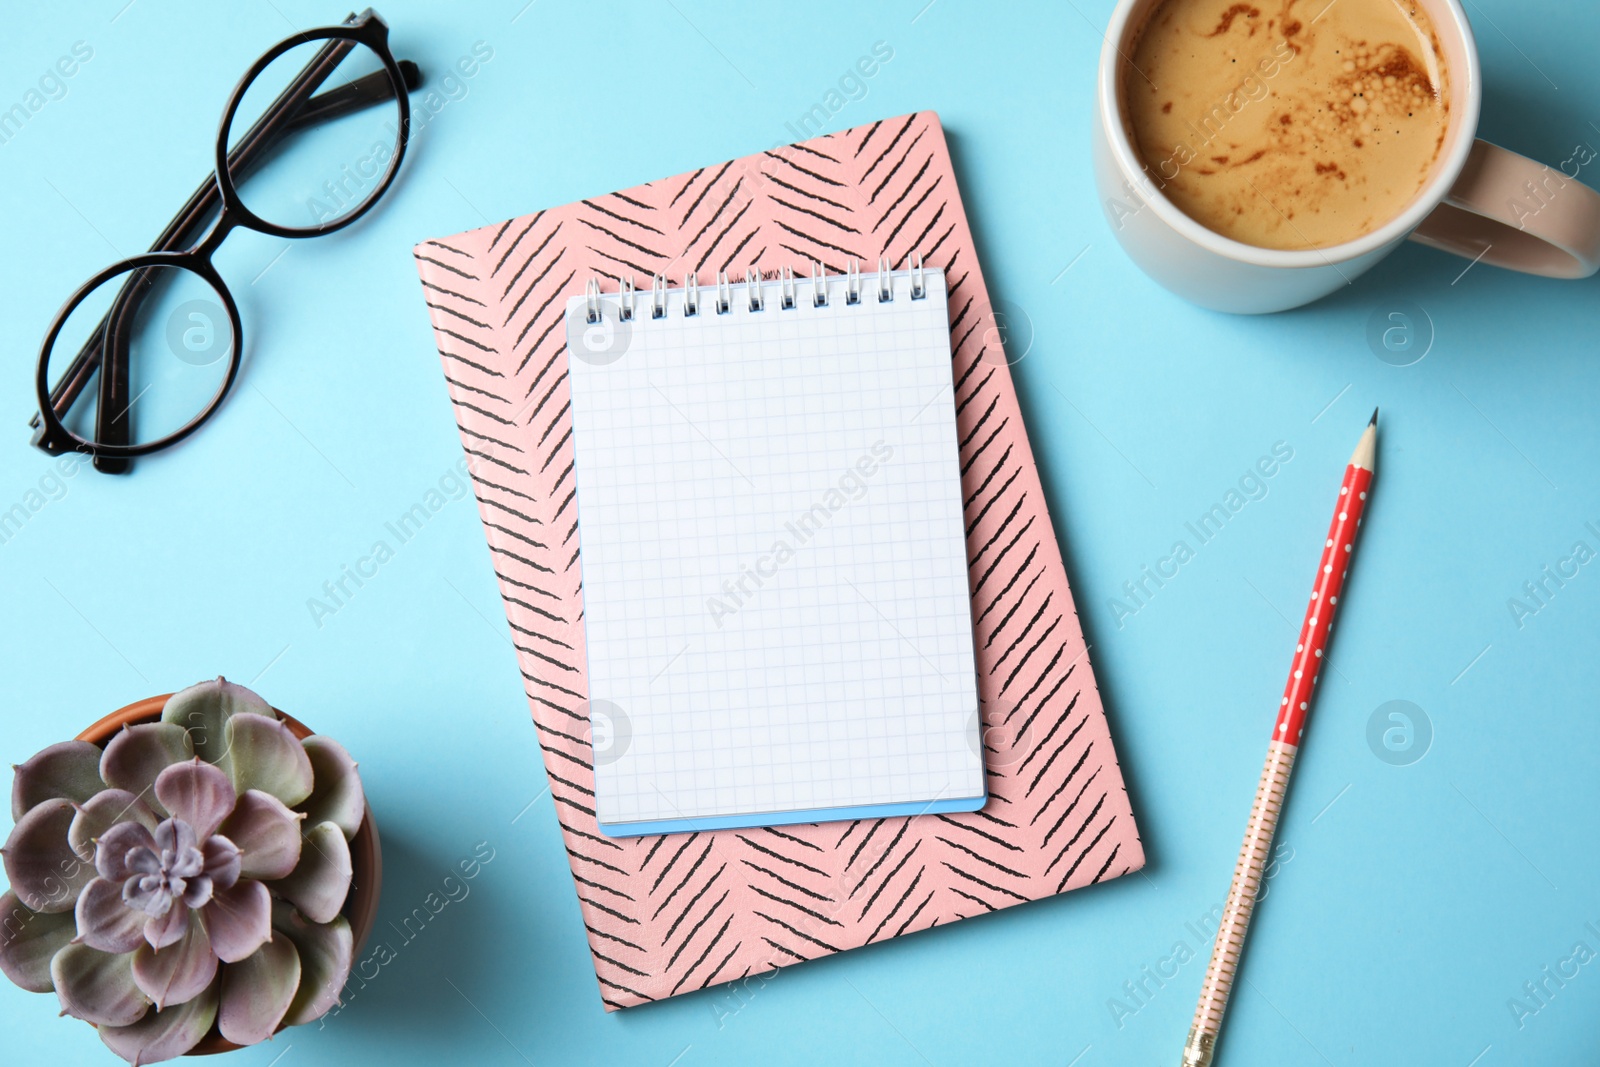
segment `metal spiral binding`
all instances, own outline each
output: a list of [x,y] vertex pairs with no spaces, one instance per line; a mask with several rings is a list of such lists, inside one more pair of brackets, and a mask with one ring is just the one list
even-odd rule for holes
[[666,317],[667,291],[667,279],[665,274],[652,274],[651,291],[652,319],[660,319]]
[[[776,280],[779,291],[778,310],[787,311],[799,308],[801,280],[791,266],[781,266]],[[650,319],[663,319],[669,316],[670,280],[664,272],[651,275],[649,301]],[[762,274],[752,265],[744,273],[745,305],[751,314],[767,310]],[[845,283],[845,305],[854,306],[862,304],[863,278],[858,259],[850,257],[841,276]],[[735,283],[726,271],[717,271],[712,309],[717,316],[731,313]],[[810,270],[812,308],[829,307],[828,273],[821,262],[813,259]],[[878,303],[892,303],[895,299],[893,270],[888,256],[880,256],[874,286]],[[617,318],[621,321],[635,320],[637,291],[632,276],[619,278]],[[682,278],[683,317],[696,317],[702,312],[698,274],[690,272]],[[585,284],[585,320],[590,324],[600,323],[604,316],[600,279],[591,277]],[[923,256],[913,253],[908,258],[911,273],[909,299],[922,301],[928,294]]]

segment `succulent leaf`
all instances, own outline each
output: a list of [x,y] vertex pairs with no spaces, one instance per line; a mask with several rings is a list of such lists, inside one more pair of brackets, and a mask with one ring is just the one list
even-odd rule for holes
[[193,828],[196,836],[202,842],[209,838],[234,807],[236,795],[228,776],[221,770],[196,758],[167,767],[157,778],[154,786],[156,797],[170,814]]
[[132,953],[110,954],[83,944],[71,944],[59,951],[51,961],[51,977],[64,1013],[97,1025],[122,1026],[131,1024],[143,1016],[149,1008],[150,1000],[136,985],[132,972],[133,958]]
[[110,740],[101,756],[99,767],[100,776],[107,785],[128,791],[146,801],[160,814],[165,814],[152,790],[157,777],[170,765],[193,758],[194,752],[188,734],[180,727],[167,723],[145,723],[125,727]]
[[212,987],[187,1002],[163,1010],[147,1012],[138,1022],[126,1027],[99,1027],[101,1040],[116,1054],[131,1064],[147,1065],[178,1057],[188,1052],[209,1032],[216,1018],[218,1006],[218,984],[213,983]]
[[293,1001],[283,1020],[285,1025],[298,1025],[318,1019],[337,1003],[353,962],[353,941],[351,927],[342,916],[327,924],[312,924],[289,905],[277,901],[273,909],[274,930],[287,936],[297,948],[301,965],[301,980]]
[[139,850],[154,851],[155,843],[153,832],[137,822],[122,822],[111,827],[97,838],[94,864],[100,877],[120,883],[137,873],[128,865],[129,857]]
[[313,786],[313,771],[307,752],[284,723],[254,715],[242,715],[230,719],[224,728],[224,735],[229,743],[229,773],[237,792],[255,789],[271,794],[290,807],[299,804],[311,794]]
[[94,862],[96,854],[96,841],[119,822],[132,821],[151,831],[158,825],[159,819],[145,802],[126,790],[116,789],[103,789],[82,805],[69,827],[69,843],[76,854],[87,862]]
[[264,943],[253,953],[223,970],[218,1026],[224,1038],[237,1044],[248,1046],[270,1038],[291,1006],[301,981],[301,962],[293,942],[286,935]]
[[[180,941],[157,950],[146,943],[133,954],[133,977],[138,986],[160,1009],[190,1000],[206,990],[216,976],[218,961],[201,922],[188,921]],[[187,917],[187,909],[179,909]]]
[[308,815],[307,822],[312,825],[330,820],[341,828],[347,841],[357,832],[366,812],[364,792],[355,762],[339,743],[323,735],[313,735],[301,741],[313,767],[314,781],[312,794],[298,807]]
[[22,903],[34,911],[52,913],[71,912],[82,889],[94,877],[95,867],[76,856],[67,836],[76,811],[73,801],[61,797],[36,804],[14,825],[3,850],[4,867],[12,889]]
[[72,941],[75,931],[71,913],[41,913],[26,907],[13,891],[0,894],[0,969],[14,984],[30,992],[44,993],[53,990],[50,968],[52,957]]
[[330,923],[339,913],[349,892],[352,876],[352,862],[349,847],[340,828],[332,822],[323,822],[313,827],[303,835],[300,860],[292,873],[273,883],[272,888],[279,897],[292,903],[313,923]]
[[162,722],[184,727],[189,732],[195,755],[227,772],[230,768],[231,758],[225,730],[227,722],[236,715],[251,714],[276,719],[276,714],[266,701],[249,689],[219,678],[186,688],[169,698],[162,711]]
[[241,849],[241,877],[276,879],[288,875],[299,861],[301,847],[300,826],[303,816],[290,810],[282,801],[270,794],[256,790],[242,792],[233,813],[221,824],[220,833]]
[[271,938],[271,895],[263,882],[244,878],[228,889],[217,892],[201,911],[214,954],[224,963],[235,963],[249,956]]
[[104,787],[99,775],[100,750],[94,744],[74,740],[48,746],[22,764],[15,767],[12,795],[12,819],[17,822],[33,807],[46,800],[60,798],[80,802],[86,801]]
[[214,891],[226,890],[237,882],[241,874],[242,861],[241,849],[224,835],[213,835],[202,847],[205,875],[211,880]]
[[127,905],[123,898],[123,888],[120,883],[102,878],[95,878],[82,891],[75,907],[75,917],[78,934],[76,940],[101,951],[114,954],[129,953],[145,942],[144,930],[147,917],[144,913]]
[[[158,915],[146,915],[143,927],[144,937],[148,947],[153,950],[165,949],[182,941],[195,924],[191,922],[189,910],[185,907],[174,906],[169,897],[166,909]],[[136,899],[130,900],[126,885],[123,898],[134,910],[146,905]]]

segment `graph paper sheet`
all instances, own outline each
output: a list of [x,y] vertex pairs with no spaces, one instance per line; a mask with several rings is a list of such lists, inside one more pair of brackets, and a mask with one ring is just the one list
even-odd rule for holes
[[845,278],[828,277],[826,306],[815,306],[810,278],[786,289],[777,279],[759,283],[760,311],[744,282],[733,286],[723,314],[715,287],[700,287],[695,315],[685,315],[686,291],[674,289],[637,295],[628,321],[615,294],[600,297],[600,321],[590,324],[587,297],[573,298],[566,315],[582,582],[599,825],[614,836],[979,809],[985,794],[944,275],[929,269],[924,297],[915,300],[910,272],[890,274],[892,301],[878,301],[879,277],[862,275],[860,302],[849,304]]

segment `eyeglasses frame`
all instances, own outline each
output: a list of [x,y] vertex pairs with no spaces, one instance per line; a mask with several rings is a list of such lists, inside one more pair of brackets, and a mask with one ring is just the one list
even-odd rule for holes
[[[236,381],[244,347],[242,321],[236,302],[212,260],[227,235],[238,227],[288,239],[323,236],[352,225],[375,206],[395,180],[409,141],[410,111],[407,90],[416,79],[414,64],[405,74],[389,48],[387,24],[370,8],[343,23],[290,35],[262,54],[233,88],[222,116],[215,145],[215,186],[222,207],[204,234],[187,250],[155,250],[114,263],[79,287],[56,314],[42,344],[36,379],[40,423],[33,443],[50,454],[78,453],[93,456],[97,468],[112,474],[128,469],[124,460],[161,451],[187,438],[214,414]],[[62,420],[85,386],[80,383],[58,413],[50,382],[50,360],[57,339],[74,311],[94,290],[123,274],[135,274],[134,284],[125,284],[96,335],[120,342],[122,324],[137,311],[142,270],[167,267],[186,270],[205,281],[221,299],[232,329],[228,368],[216,395],[192,420],[155,441],[137,444],[84,439],[67,428]],[[380,179],[362,202],[344,216],[305,227],[283,226],[258,217],[243,201],[232,174],[243,150],[264,151],[306,119],[317,121],[326,115],[301,115],[314,92],[353,47],[367,46],[380,59],[400,115],[396,146]],[[269,65],[291,49],[321,40],[329,41],[230,152],[228,141],[234,117],[252,83]],[[99,356],[101,411],[121,411],[112,424],[128,412],[125,345],[112,343],[109,361]],[[93,337],[77,359],[95,361]],[[193,208],[206,191],[204,185],[188,205]],[[87,376],[77,364],[67,373]]]

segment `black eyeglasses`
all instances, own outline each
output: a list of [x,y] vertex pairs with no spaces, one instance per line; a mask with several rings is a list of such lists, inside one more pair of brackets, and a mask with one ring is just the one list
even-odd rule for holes
[[214,254],[231,230],[240,227],[284,238],[316,237],[339,230],[363,216],[392,185],[406,150],[410,123],[408,92],[422,83],[417,65],[393,59],[384,20],[369,8],[340,24],[296,34],[263,53],[234,88],[222,117],[215,147],[216,167],[146,253],[111,265],[80,287],[57,313],[44,340],[38,364],[34,445],[51,454],[86,453],[103,473],[123,473],[133,457],[160,451],[188,437],[216,411],[236,378],[242,351],[242,325],[235,301],[213,264]]

